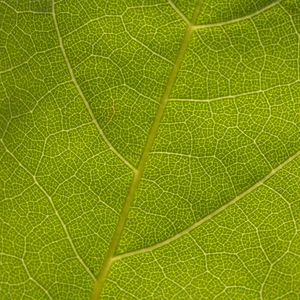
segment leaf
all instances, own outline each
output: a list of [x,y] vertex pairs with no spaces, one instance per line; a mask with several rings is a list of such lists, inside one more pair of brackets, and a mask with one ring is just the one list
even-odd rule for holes
[[300,157],[300,3],[296,0],[224,1],[208,0],[122,0],[116,1],[0,0],[0,144],[1,272],[0,299],[276,299],[300,299],[300,286]]

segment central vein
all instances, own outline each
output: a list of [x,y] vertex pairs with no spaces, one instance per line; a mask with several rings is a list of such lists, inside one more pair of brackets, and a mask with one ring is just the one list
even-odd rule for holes
[[170,72],[169,77],[156,114],[153,122],[142,154],[136,171],[135,172],[130,188],[115,231],[112,237],[110,246],[106,256],[101,270],[94,285],[91,300],[98,300],[103,288],[105,280],[112,265],[114,256],[120,241],[128,216],[131,205],[132,206],[135,196],[137,190],[141,181],[149,155],[153,146],[166,106],[174,85],[183,60],[192,36],[193,24],[197,17],[200,9],[198,4],[193,16],[192,23],[187,25],[185,33],[173,67]]

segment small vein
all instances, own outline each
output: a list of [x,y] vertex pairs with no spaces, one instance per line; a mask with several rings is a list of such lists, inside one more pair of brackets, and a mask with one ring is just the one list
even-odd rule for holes
[[203,29],[208,28],[218,27],[230,24],[233,24],[241,21],[250,19],[270,9],[279,4],[282,0],[277,0],[272,3],[253,13],[245,16],[227,21],[215,23],[200,25],[196,25],[192,26],[192,29],[195,30]]
[[[189,154],[180,153],[164,151],[152,151],[151,154],[155,154],[170,155],[188,158],[191,159],[191,158],[200,160],[201,166],[206,175],[210,177],[209,172],[208,174],[201,162],[202,159],[204,159],[212,158],[219,162],[225,170],[225,172],[228,177],[231,184],[232,189],[236,192],[236,190],[230,175],[228,172],[228,169],[224,163],[215,155],[205,156],[203,157],[195,155]],[[147,179],[142,179],[145,180]]]
[[136,168],[124,157],[118,152],[110,142],[104,133],[99,124],[91,108],[80,87],[77,81],[72,68],[64,47],[63,42],[58,25],[57,19],[55,11],[55,0],[53,0],[52,4],[53,16],[54,24],[58,39],[61,50],[66,64],[70,75],[75,86],[86,107],[86,108],[92,119],[92,120],[96,127],[99,133],[107,145],[114,154],[125,164],[131,169],[136,172]]
[[44,11],[22,10],[18,10],[6,2],[2,1],[0,1],[0,4],[3,4],[12,10],[17,14],[23,14],[27,13],[41,15],[50,15],[51,13],[52,12]]
[[188,26],[191,26],[192,25],[190,21],[177,7],[171,0],[167,0],[167,1],[169,4],[174,10],[181,18]]
[[[153,259],[158,266],[162,273],[165,279],[169,281],[175,285],[188,296],[189,299],[193,299],[190,293],[188,293],[184,286],[181,285],[177,282],[168,276],[165,271],[163,267],[157,258],[151,253]],[[175,295],[171,298],[173,299],[173,298]]]
[[[298,42],[298,66],[299,66],[300,66],[300,32],[299,32],[295,23],[292,16],[289,13],[285,7],[280,3],[281,4],[279,4],[282,10],[286,13],[290,20],[294,30],[297,36]],[[300,77],[299,71],[299,67],[298,67],[297,72],[297,76],[299,80]]]
[[173,98],[169,99],[169,102],[185,102],[204,103],[208,103],[222,100],[231,99],[235,99],[244,96],[249,96],[268,92],[273,90],[274,89],[284,87],[289,87],[300,82],[300,80],[297,80],[290,83],[278,85],[273,86],[266,89],[262,89],[254,91],[251,91],[233,95],[222,96],[208,99],[198,99],[178,98]]
[[297,231],[297,227],[296,218],[293,212],[292,205],[283,195],[274,188],[273,187],[266,184],[263,185],[273,193],[275,194],[280,198],[286,203],[288,207],[292,218],[291,217],[294,227],[295,231],[294,236],[296,235]]
[[146,248],[140,249],[130,252],[121,254],[113,257],[112,260],[114,261],[139,254],[146,253],[150,252],[154,250],[162,247],[169,244],[174,241],[189,233],[204,223],[205,223],[221,213],[222,212],[229,207],[233,205],[246,196],[260,187],[264,185],[264,183],[276,174],[287,165],[295,159],[300,155],[300,150],[286,160],[271,171],[271,172],[248,189],[237,196],[227,203],[192,225],[181,232],[177,234],[170,238]]
[[76,257],[80,263],[89,275],[95,282],[96,278],[92,272],[90,270],[81,257],[78,253],[76,248],[72,240],[67,228],[62,219],[51,197],[47,192],[37,180],[35,176],[23,165],[11,151],[7,148],[5,144],[1,141],[5,149],[10,155],[19,165],[23,170],[31,176],[36,186],[39,188],[49,201],[49,202],[53,209],[55,214],[60,222],[68,240],[71,247]]
[[42,286],[39,282],[32,277],[23,259],[21,259],[21,262],[29,279],[38,287],[47,295],[48,299],[52,300],[53,299],[50,294],[47,290],[47,289]]
[[173,62],[165,57],[154,51],[145,44],[138,39],[131,35],[131,34],[127,29],[126,25],[123,19],[123,17],[121,17],[121,20],[124,30],[126,33],[130,38],[131,39],[137,43],[142,47],[144,48],[151,53],[156,56],[165,61],[169,64],[173,65]]
[[[25,263],[23,258],[17,257],[17,256],[2,252],[0,253],[0,257],[2,256],[7,257],[20,261],[24,269],[26,274],[27,274],[29,280],[31,281],[40,289],[46,294],[48,299],[53,300],[53,299],[50,294],[38,281],[33,278],[28,269]],[[2,259],[1,260],[2,262]]]

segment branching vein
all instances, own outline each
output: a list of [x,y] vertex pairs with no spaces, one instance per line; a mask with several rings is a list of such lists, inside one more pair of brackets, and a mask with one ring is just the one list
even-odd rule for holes
[[170,5],[174,10],[182,19],[186,24],[190,26],[191,25],[191,21],[183,14],[171,0],[167,0]]
[[250,19],[270,9],[279,4],[282,0],[277,0],[272,3],[253,13],[245,16],[227,21],[216,23],[207,24],[201,25],[197,25],[193,26],[194,31],[195,30],[207,28],[217,27],[226,25],[240,22],[241,21]]
[[69,60],[64,47],[58,24],[55,9],[55,0],[53,0],[53,16],[54,24],[59,42],[60,47],[66,63],[69,73],[76,88],[85,105],[87,110],[91,117],[93,122],[95,125],[99,133],[107,145],[116,156],[125,164],[131,169],[134,171],[136,170],[134,166],[124,157],[118,152],[110,142],[104,133],[99,124],[92,110],[79,85],[75,76]]
[[131,256],[143,253],[146,253],[162,247],[169,244],[187,234],[188,234],[202,224],[210,220],[237,202],[245,197],[249,194],[265,184],[268,180],[276,174],[291,162],[300,156],[300,150],[293,155],[275,168],[266,176],[260,180],[255,184],[245,191],[227,203],[211,213],[191,226],[179,233],[170,238],[149,247],[126,253],[116,256],[113,259],[114,261]]
[[[111,243],[101,270],[97,278],[92,295],[92,300],[97,300],[102,292],[105,280],[113,262],[113,258],[117,249],[124,228],[127,220],[130,208],[134,200],[135,194],[138,188],[145,169],[146,164],[150,153],[162,119],[171,93],[187,49],[192,36],[192,27],[188,24],[174,65],[171,71],[158,109],[148,136],[138,167],[132,182],[123,208],[114,234],[111,240]],[[192,22],[197,18],[200,8],[199,4],[195,10]]]
[[66,226],[63,221],[51,197],[41,184],[37,181],[36,176],[33,175],[27,168],[27,167],[22,164],[17,158],[6,146],[2,140],[2,145],[3,145],[5,149],[10,155],[19,165],[24,171],[32,177],[33,181],[35,184],[41,191],[49,201],[50,204],[62,227],[68,241],[75,255],[79,262],[92,279],[94,281],[95,281],[95,277],[83,260],[79,254],[74,244]]

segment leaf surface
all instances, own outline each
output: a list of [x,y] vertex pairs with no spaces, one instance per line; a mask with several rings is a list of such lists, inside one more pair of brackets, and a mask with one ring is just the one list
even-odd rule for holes
[[299,299],[300,295],[300,180],[300,5],[298,0],[221,0],[142,0],[100,1],[0,0],[0,172],[1,262],[0,299],[287,299]]

